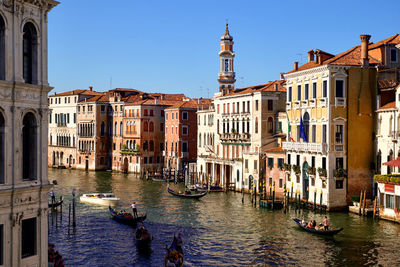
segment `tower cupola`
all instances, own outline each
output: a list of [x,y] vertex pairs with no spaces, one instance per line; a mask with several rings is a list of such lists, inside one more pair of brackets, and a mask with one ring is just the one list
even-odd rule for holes
[[231,92],[234,88],[235,78],[235,74],[234,70],[233,65],[235,54],[233,51],[233,37],[229,33],[228,24],[226,24],[225,34],[221,36],[220,46],[221,46],[219,54],[220,60],[220,71],[218,75],[219,88],[220,92],[224,95]]

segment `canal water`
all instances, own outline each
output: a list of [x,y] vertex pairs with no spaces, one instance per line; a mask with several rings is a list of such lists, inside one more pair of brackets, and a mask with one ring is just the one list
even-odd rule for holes
[[[325,238],[304,232],[293,222],[291,218],[304,216],[306,220],[322,221],[324,214],[304,211],[300,214],[292,210],[285,214],[281,211],[272,212],[265,209],[253,206],[247,194],[244,199],[244,205],[240,193],[211,193],[200,200],[180,199],[169,194],[164,183],[143,180],[134,175],[108,172],[86,172],[74,170],[57,170],[49,169],[49,180],[58,180],[54,190],[57,196],[64,195],[63,213],[49,213],[49,242],[56,244],[56,249],[63,255],[65,266],[163,266],[163,261],[166,251],[164,247],[172,241],[174,233],[182,233],[184,242],[185,266],[265,266],[269,265],[322,266],[354,266],[367,265],[400,266],[399,254],[400,248],[400,225],[382,220],[378,221],[345,213],[327,213],[332,227],[344,227],[343,231],[333,238]],[[78,195],[90,192],[113,192],[121,199],[120,206],[129,211],[131,202],[136,201],[139,213],[147,213],[146,226],[154,236],[151,253],[146,255],[137,252],[135,245],[133,229],[109,219],[108,208],[79,202],[77,197],[76,212],[77,227],[68,233],[68,204],[72,202],[72,188],[76,188]]]

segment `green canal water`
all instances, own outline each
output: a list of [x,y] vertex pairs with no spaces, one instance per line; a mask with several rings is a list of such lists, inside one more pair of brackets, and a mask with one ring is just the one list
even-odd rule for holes
[[[185,266],[266,266],[270,265],[313,266],[358,266],[365,265],[400,266],[400,225],[382,220],[378,221],[345,213],[327,213],[332,227],[344,227],[343,231],[333,238],[326,238],[303,232],[291,219],[304,216],[308,220],[322,221],[324,214],[301,210],[301,214],[292,210],[285,214],[281,211],[274,212],[251,205],[250,198],[247,194],[243,205],[241,194],[232,192],[226,193],[212,193],[199,200],[182,199],[172,196],[167,192],[165,183],[141,180],[136,175],[106,172],[86,172],[74,170],[57,170],[49,169],[49,180],[58,180],[54,190],[57,196],[63,195],[65,199],[62,213],[49,213],[49,242],[56,244],[56,248],[63,256],[66,266],[162,266],[165,253],[165,245],[170,243],[174,233],[182,233],[184,242]],[[139,213],[147,213],[146,226],[154,236],[151,253],[144,255],[136,250],[133,229],[109,219],[108,208],[82,203],[77,198],[76,213],[77,227],[68,233],[68,204],[72,202],[71,192],[74,187],[79,195],[89,192],[113,192],[121,199],[120,207],[128,210],[132,201],[138,203]]]

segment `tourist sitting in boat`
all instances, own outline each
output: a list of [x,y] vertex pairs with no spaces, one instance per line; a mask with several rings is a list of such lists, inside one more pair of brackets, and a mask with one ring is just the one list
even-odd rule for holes
[[307,225],[303,216],[301,223],[301,225],[305,227]]
[[316,221],[314,219],[312,222],[313,226],[314,229],[316,226]]
[[314,222],[310,221],[307,226],[307,228],[314,229],[313,223]]
[[325,231],[329,229],[329,221],[327,217],[328,216],[325,216],[322,223],[324,227],[324,229]]

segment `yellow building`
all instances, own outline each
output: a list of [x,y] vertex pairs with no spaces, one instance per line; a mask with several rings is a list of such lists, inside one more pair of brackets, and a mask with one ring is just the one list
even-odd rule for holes
[[377,74],[376,67],[382,63],[368,54],[369,35],[361,35],[361,45],[356,46],[338,55],[333,55],[320,50],[308,51],[308,62],[300,67],[296,61],[293,70],[282,75],[287,83],[287,100],[286,107],[290,129],[287,140],[282,146],[286,151],[286,163],[291,164],[291,169],[287,173],[286,182],[289,190],[300,193],[303,199],[309,202],[321,204],[331,210],[346,207],[352,195],[359,195],[361,190],[372,191],[372,177],[371,164],[374,159],[373,139],[374,127],[374,112],[376,108],[376,96]]

